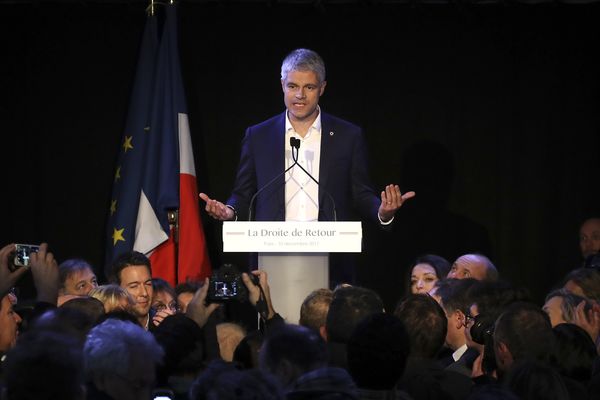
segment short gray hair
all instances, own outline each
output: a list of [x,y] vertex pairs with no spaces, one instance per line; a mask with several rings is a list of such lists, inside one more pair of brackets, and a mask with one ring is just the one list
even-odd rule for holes
[[84,367],[86,375],[89,380],[95,376],[114,375],[127,376],[130,368],[131,360],[139,354],[147,360],[156,364],[161,363],[164,352],[151,333],[147,332],[141,327],[130,322],[113,319],[108,320],[93,328],[88,335],[84,347]]
[[324,61],[317,53],[312,50],[301,48],[299,48],[288,54],[283,61],[281,68],[281,79],[285,80],[290,71],[312,71],[316,73],[319,83],[323,83],[326,78],[326,73]]
[[554,297],[558,297],[562,298],[561,309],[562,318],[568,323],[573,323],[575,318],[576,310],[577,306],[583,301],[585,301],[587,306],[591,309],[591,304],[589,300],[581,296],[574,294],[563,288],[562,288],[551,291],[546,297],[544,302],[547,302]]

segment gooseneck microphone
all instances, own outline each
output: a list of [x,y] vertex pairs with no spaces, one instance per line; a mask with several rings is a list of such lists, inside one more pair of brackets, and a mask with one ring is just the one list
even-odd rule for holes
[[[290,170],[296,165],[298,165],[298,155],[300,144],[300,139],[291,136],[290,141],[290,147],[291,145],[293,163],[281,173],[277,175],[256,192],[251,198],[248,210],[248,221],[252,221],[252,211],[254,202],[257,196],[263,191],[274,183],[279,178]],[[294,156],[294,149],[296,150],[296,154]]]

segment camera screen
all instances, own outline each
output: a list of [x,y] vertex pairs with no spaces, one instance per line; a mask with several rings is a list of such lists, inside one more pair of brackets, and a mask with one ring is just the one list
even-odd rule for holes
[[16,245],[15,260],[15,265],[22,266],[29,266],[30,253],[34,253],[39,251],[39,246],[35,245],[30,245],[18,244]]
[[214,296],[218,298],[224,298],[235,297],[237,294],[237,286],[236,282],[215,281],[213,282],[214,288]]

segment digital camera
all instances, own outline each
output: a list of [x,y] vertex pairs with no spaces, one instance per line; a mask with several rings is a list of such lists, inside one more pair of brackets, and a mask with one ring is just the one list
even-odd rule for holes
[[14,252],[12,252],[10,258],[12,262],[10,263],[9,268],[13,271],[21,267],[25,267],[29,266],[30,256],[31,253],[36,253],[40,250],[38,245],[24,244],[16,244]]
[[234,264],[223,264],[218,270],[214,271],[209,281],[209,286],[207,300],[212,303],[233,300],[246,301],[248,298],[248,292],[246,287],[242,280],[242,277],[240,272]]

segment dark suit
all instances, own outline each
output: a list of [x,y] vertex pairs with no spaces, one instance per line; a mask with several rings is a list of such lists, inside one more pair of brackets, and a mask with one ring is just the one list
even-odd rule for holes
[[[368,176],[366,149],[361,127],[322,112],[321,117],[322,134],[321,139],[319,176],[315,177],[319,182],[319,220],[333,220],[333,209],[328,193],[334,198],[338,221],[355,220],[354,210],[358,210],[366,219],[378,223],[377,216],[380,200],[372,189]],[[285,149],[290,147],[285,141],[285,112],[257,125],[248,128],[242,143],[241,158],[232,194],[226,203],[236,210],[239,220],[247,220],[249,207],[252,196],[261,188],[265,188],[256,198],[253,220],[264,221],[285,221],[285,184],[283,175],[276,177],[285,170]]]

